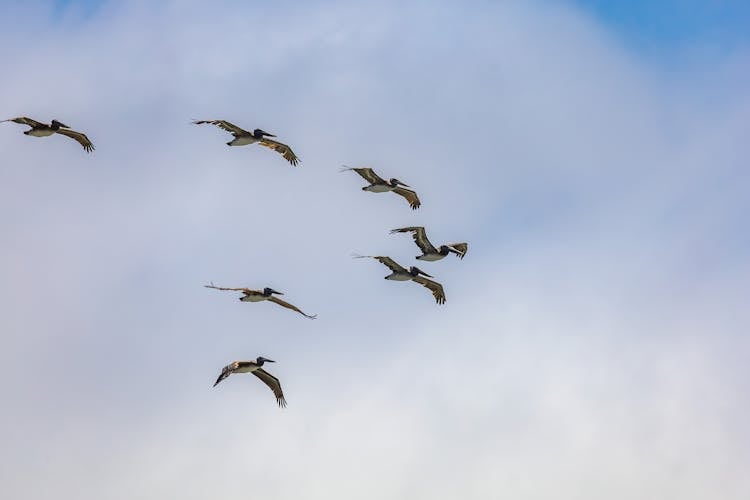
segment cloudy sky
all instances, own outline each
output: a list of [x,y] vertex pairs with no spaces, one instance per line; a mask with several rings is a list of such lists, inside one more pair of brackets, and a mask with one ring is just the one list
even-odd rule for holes
[[[267,498],[282,499],[738,499],[750,498],[750,368],[750,261],[748,139],[750,116],[750,6],[738,1],[611,2],[582,0],[439,2],[3,1],[0,22],[0,117],[56,118],[88,134],[97,150],[89,155],[67,137],[27,138],[18,124],[0,123],[0,386],[0,497],[27,500]],[[434,242],[469,241],[469,255],[421,266],[445,286],[448,302],[440,307],[416,284],[384,281],[388,270],[375,261],[350,259],[351,252],[389,256],[409,266],[418,251],[407,235],[388,235],[389,228],[424,224]],[[226,119],[246,128],[262,127],[292,145],[303,162],[298,169],[260,147],[229,148],[225,131],[189,124],[195,119]],[[339,170],[341,165],[372,166],[417,188],[424,205],[414,212],[396,195],[362,193],[362,178]],[[222,365],[262,355],[278,361],[268,369],[281,379],[289,406],[279,410],[270,391],[250,375],[237,375],[211,389]],[[240,304],[235,294],[202,288],[211,281],[224,286],[272,287],[318,320],[312,321],[270,304]]]

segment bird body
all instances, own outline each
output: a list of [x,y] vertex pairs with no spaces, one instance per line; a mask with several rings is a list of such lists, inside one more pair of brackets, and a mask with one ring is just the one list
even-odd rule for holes
[[392,271],[390,275],[384,277],[384,279],[398,281],[413,281],[422,285],[430,290],[438,304],[445,304],[446,298],[442,285],[427,278],[432,278],[432,276],[422,271],[414,265],[407,269],[401,266],[394,261],[390,257],[384,256],[367,256],[355,255],[354,258],[372,258],[382,263]]
[[354,171],[370,184],[361,188],[365,191],[377,193],[392,192],[401,196],[406,199],[412,209],[416,209],[420,207],[421,203],[416,192],[408,187],[408,185],[395,178],[386,180],[377,175],[372,168],[354,168],[344,167],[341,171]]
[[454,243],[441,245],[438,247],[433,246],[427,238],[425,228],[423,227],[405,227],[391,230],[391,234],[407,232],[411,233],[416,245],[424,252],[415,259],[427,261],[437,261],[442,259],[451,252],[462,259],[468,250],[468,243]]
[[56,120],[52,120],[50,124],[42,123],[27,117],[18,117],[10,119],[2,120],[0,122],[12,122],[27,125],[31,128],[23,132],[26,135],[36,137],[47,137],[57,133],[71,138],[77,141],[83,147],[86,152],[90,152],[95,149],[92,143],[85,134],[72,130],[66,125]]
[[275,295],[282,295],[284,294],[266,286],[263,290],[254,290],[247,288],[241,288],[218,287],[211,284],[209,285],[203,285],[207,288],[228,291],[239,291],[243,293],[243,297],[239,297],[239,301],[248,302],[257,302],[268,301],[273,302],[281,306],[299,313],[310,319],[315,319],[318,315],[308,315],[295,306],[274,296]]
[[214,387],[230,375],[234,373],[252,373],[268,386],[273,391],[278,403],[280,407],[285,407],[286,403],[279,380],[275,377],[267,372],[261,367],[266,363],[273,363],[275,361],[259,356],[255,361],[234,361],[223,368],[214,385]]
[[256,127],[252,133],[224,120],[196,120],[192,122],[197,125],[204,124],[212,124],[232,134],[234,139],[226,143],[229,146],[243,146],[258,143],[263,146],[274,150],[282,155],[291,165],[295,166],[299,163],[299,159],[288,145],[282,143],[269,138],[276,136]]

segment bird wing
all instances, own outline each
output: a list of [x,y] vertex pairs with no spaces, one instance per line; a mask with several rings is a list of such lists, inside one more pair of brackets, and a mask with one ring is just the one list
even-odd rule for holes
[[233,372],[234,368],[234,363],[229,365],[228,365],[223,368],[215,383],[214,382],[214,387],[220,383],[220,382],[226,378]]
[[433,245],[428,241],[424,227],[406,227],[392,230],[391,233],[402,232],[411,232],[414,240],[417,246],[421,249],[424,254],[433,253],[437,251]]
[[404,197],[409,203],[412,209],[416,209],[420,207],[421,203],[415,191],[401,187],[399,187],[392,190],[395,193],[399,195]]
[[405,268],[396,263],[394,260],[389,257],[385,256],[376,256],[371,258],[373,258],[377,260],[386,266],[394,272],[408,272]]
[[214,286],[212,282],[210,285],[204,285],[204,287],[209,288],[220,290],[229,291],[241,291],[247,294],[250,294],[257,291],[246,288],[240,288],[220,287]]
[[344,171],[349,170],[354,171],[362,177],[371,184],[380,184],[385,183],[385,180],[383,179],[374,172],[372,168],[366,167],[368,168],[345,168]]
[[285,301],[274,296],[271,296],[268,300],[288,309],[295,311],[310,319],[315,319],[318,315],[309,315],[305,313],[295,306]]
[[281,387],[280,383],[278,379],[261,368],[260,368],[251,372],[270,388],[273,392],[280,407],[286,407],[286,403]]
[[207,123],[215,125],[220,128],[226,131],[236,135],[237,134],[244,135],[242,134],[251,135],[249,132],[229,122],[224,120],[194,120],[193,123],[198,125]]
[[445,304],[446,298],[442,285],[436,282],[421,276],[417,276],[412,280],[422,285],[432,291],[433,296],[438,304]]
[[83,147],[86,152],[90,152],[95,149],[92,143],[84,133],[79,132],[69,129],[61,128],[57,130],[57,133],[67,136],[77,141]]
[[291,163],[292,166],[297,166],[299,159],[288,145],[282,143],[268,138],[263,138],[258,143],[273,150],[283,155],[286,160]]
[[33,127],[43,127],[46,125],[34,120],[27,117],[17,117],[9,119],[3,120],[1,122],[8,122],[8,121],[27,125]]
[[450,249],[454,251],[459,258],[463,259],[468,250],[468,243],[462,242],[464,243],[452,243],[447,245]]

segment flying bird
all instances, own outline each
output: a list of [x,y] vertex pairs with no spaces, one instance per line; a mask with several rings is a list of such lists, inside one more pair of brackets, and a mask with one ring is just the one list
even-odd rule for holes
[[388,280],[403,281],[414,281],[429,289],[432,293],[438,305],[439,304],[445,304],[446,298],[442,285],[426,278],[434,277],[422,271],[415,266],[411,266],[408,270],[398,264],[389,257],[385,256],[368,256],[354,255],[355,258],[372,258],[377,260],[390,269],[392,273],[384,278]]
[[286,407],[286,402],[278,379],[264,370],[262,367],[266,362],[271,363],[276,362],[260,356],[254,361],[235,361],[224,367],[213,386],[214,387],[230,375],[234,373],[246,373],[250,372],[256,376],[272,390],[280,407]]
[[52,120],[50,124],[45,124],[26,117],[17,117],[12,119],[1,120],[0,122],[12,122],[27,125],[31,128],[23,132],[26,135],[37,137],[44,137],[52,135],[56,133],[64,135],[77,141],[83,147],[86,152],[92,152],[95,148],[91,142],[85,134],[72,130],[66,125],[56,120]]
[[228,291],[241,291],[244,295],[238,299],[244,302],[252,302],[269,301],[291,310],[295,311],[310,319],[315,319],[318,315],[310,315],[306,314],[301,310],[295,306],[274,296],[274,294],[281,295],[284,294],[266,286],[263,290],[254,290],[246,288],[231,288],[214,286],[213,283],[209,285],[203,285],[207,288]]
[[462,260],[468,249],[468,244],[464,242],[460,243],[451,243],[441,245],[437,248],[432,245],[428,239],[424,227],[405,227],[391,230],[390,234],[399,233],[411,233],[416,244],[422,251],[422,255],[415,257],[419,260],[432,261],[440,260],[450,253],[453,253]]
[[405,198],[408,202],[413,210],[420,207],[421,203],[415,191],[411,189],[405,189],[411,187],[395,178],[386,181],[375,173],[372,168],[353,168],[345,167],[340,171],[354,171],[371,184],[362,188],[362,190],[376,193],[389,192],[393,192]]
[[267,147],[281,154],[291,165],[295,166],[299,163],[299,159],[288,145],[282,143],[268,138],[276,136],[257,128],[250,132],[243,129],[225,120],[196,120],[192,122],[198,125],[207,123],[212,124],[230,133],[235,137],[232,141],[225,143],[229,146],[240,146],[258,143],[263,146]]

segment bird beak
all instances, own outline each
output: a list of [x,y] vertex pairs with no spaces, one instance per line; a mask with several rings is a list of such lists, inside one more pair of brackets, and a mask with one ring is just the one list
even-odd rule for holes
[[284,293],[277,291],[276,291],[272,289],[272,292],[273,294],[284,295]]
[[427,277],[433,278],[434,277],[426,273],[418,268],[416,268],[419,274],[421,274]]
[[276,137],[276,135],[266,132],[262,130],[261,129],[261,133],[269,137]]
[[265,363],[266,362],[275,363],[275,361],[273,360],[269,360],[271,359],[264,358]]
[[410,186],[400,181],[398,181],[397,184],[405,187],[410,187]]

